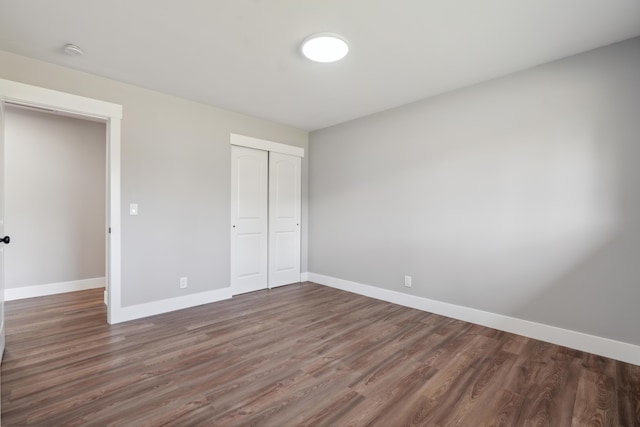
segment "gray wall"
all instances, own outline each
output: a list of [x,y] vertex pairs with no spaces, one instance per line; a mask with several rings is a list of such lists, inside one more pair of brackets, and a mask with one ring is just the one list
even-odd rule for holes
[[[122,136],[122,304],[126,306],[228,287],[230,270],[230,156],[229,133],[236,133],[307,148],[309,135],[304,131],[193,102],[5,52],[0,52],[0,78],[11,80],[117,103],[123,105]],[[303,189],[302,269],[306,272],[307,212],[307,157],[302,165]],[[139,216],[128,216],[129,203],[139,203]],[[189,277],[189,288],[180,290],[178,281],[181,276]]]
[[[640,39],[634,39],[310,134],[310,222],[309,271],[321,274],[640,345],[638,302],[640,298],[640,65]],[[413,288],[403,288],[403,275],[413,275]]]
[[105,194],[106,124],[22,109],[5,107],[5,228],[13,239],[5,257],[5,287],[10,288],[105,277]]

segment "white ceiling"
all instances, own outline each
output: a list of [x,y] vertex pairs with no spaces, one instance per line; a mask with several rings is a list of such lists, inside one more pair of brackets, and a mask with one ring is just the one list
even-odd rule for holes
[[[120,0],[98,1],[76,0],[0,0],[0,49],[285,124],[311,131],[550,61],[640,35],[640,0],[217,0]],[[337,32],[349,40],[352,52],[342,61],[330,64],[311,63],[298,52],[302,39],[315,32]],[[81,58],[62,54],[64,43],[76,43],[86,52]]]

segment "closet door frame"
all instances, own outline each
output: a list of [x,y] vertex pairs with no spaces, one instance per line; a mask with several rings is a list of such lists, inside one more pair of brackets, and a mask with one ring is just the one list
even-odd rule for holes
[[[261,139],[232,133],[230,136],[230,145],[248,148],[274,153],[284,154],[304,158],[304,150],[303,148]],[[232,252],[231,257],[230,274],[233,274],[234,268],[234,264],[237,260]],[[234,239],[233,226],[233,215],[231,215],[230,231],[231,239]],[[239,294],[239,289],[234,289],[233,285],[234,281],[230,280],[233,295]],[[267,278],[266,288],[272,288]],[[301,233],[297,233],[300,237],[299,240],[301,243]],[[270,232],[267,228],[267,237]],[[230,248],[234,247],[233,241]],[[267,268],[268,270],[269,261],[267,261]],[[301,203],[301,194],[300,196],[300,205]],[[299,252],[302,252],[300,247]]]

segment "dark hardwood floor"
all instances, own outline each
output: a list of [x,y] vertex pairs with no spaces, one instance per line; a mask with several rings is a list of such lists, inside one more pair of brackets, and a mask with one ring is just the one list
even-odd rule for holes
[[351,426],[365,425],[494,426],[640,426],[640,367],[309,283],[238,296],[230,300],[111,326],[107,325],[101,289],[6,303],[6,351],[2,368],[2,422],[4,426],[142,425],[211,426],[265,425],[281,427],[303,425]]

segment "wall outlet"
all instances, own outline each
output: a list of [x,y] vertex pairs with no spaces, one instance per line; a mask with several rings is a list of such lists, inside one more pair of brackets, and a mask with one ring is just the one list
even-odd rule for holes
[[188,282],[187,277],[181,277],[179,280],[179,285],[181,289],[187,288],[188,284]]
[[410,276],[405,276],[404,281],[404,286],[409,288],[412,287],[412,277]]

